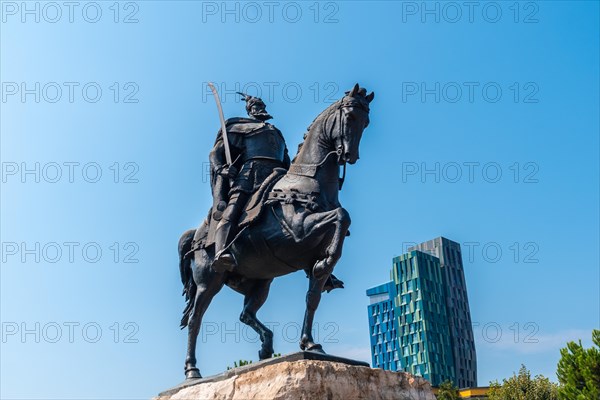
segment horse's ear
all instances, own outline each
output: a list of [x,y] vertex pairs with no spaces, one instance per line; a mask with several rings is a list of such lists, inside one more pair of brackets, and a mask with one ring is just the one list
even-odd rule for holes
[[359,84],[357,82],[351,91],[348,95],[348,97],[354,97],[358,92],[359,88]]
[[366,100],[370,103],[374,98],[374,92],[371,92],[370,94],[366,96]]

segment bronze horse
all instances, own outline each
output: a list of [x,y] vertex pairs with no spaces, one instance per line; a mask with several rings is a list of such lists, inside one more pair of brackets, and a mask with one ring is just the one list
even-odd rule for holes
[[350,216],[337,200],[343,178],[339,178],[340,166],[345,170],[346,163],[353,164],[359,159],[359,146],[363,131],[369,123],[369,103],[374,99],[374,93],[369,94],[357,85],[349,92],[322,112],[311,124],[289,170],[271,187],[264,200],[263,210],[254,222],[241,230],[230,245],[230,250],[238,262],[238,267],[232,272],[218,273],[211,268],[215,247],[197,248],[191,245],[206,236],[209,224],[205,220],[199,229],[185,231],[179,242],[180,271],[187,303],[181,323],[182,329],[188,325],[188,346],[185,367],[186,378],[201,378],[200,372],[196,366],[196,346],[202,318],[212,299],[225,284],[245,296],[240,320],[255,330],[261,339],[260,360],[270,358],[273,353],[273,333],[257,319],[256,314],[267,298],[272,280],[276,277],[302,270],[306,272],[309,282],[300,346],[302,350],[323,352],[322,346],[314,342],[312,335],[313,320],[326,281],[341,256],[343,243],[349,232]]

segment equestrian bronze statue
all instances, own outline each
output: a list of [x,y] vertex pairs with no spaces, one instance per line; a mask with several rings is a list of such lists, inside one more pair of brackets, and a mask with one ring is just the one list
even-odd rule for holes
[[350,216],[337,200],[345,175],[346,164],[353,164],[359,159],[359,146],[363,131],[369,124],[369,105],[375,96],[357,85],[320,114],[309,127],[294,159],[290,162],[282,134],[276,127],[266,122],[270,117],[262,100],[243,94],[249,118],[232,118],[226,121],[221,117],[221,128],[210,156],[212,179],[213,205],[200,228],[186,231],[179,241],[180,272],[187,303],[181,323],[182,328],[188,326],[188,345],[185,367],[186,379],[201,378],[196,363],[196,346],[202,318],[212,299],[226,285],[245,296],[240,320],[258,333],[262,343],[259,353],[260,360],[273,356],[273,334],[255,315],[267,298],[272,280],[276,277],[302,270],[307,274],[309,281],[300,345],[301,350],[324,352],[321,345],[314,342],[312,335],[313,318],[323,291],[344,286],[331,272],[341,256],[344,239],[349,234]]

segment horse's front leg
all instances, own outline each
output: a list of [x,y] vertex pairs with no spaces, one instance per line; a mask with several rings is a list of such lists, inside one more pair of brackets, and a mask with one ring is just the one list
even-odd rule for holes
[[[321,215],[321,220],[315,223],[308,232],[308,237],[311,234],[320,235],[325,231],[326,235],[323,242],[327,243],[327,247],[324,252],[325,256],[316,262],[309,276],[309,287],[306,298],[306,308],[301,337],[300,346],[302,350],[310,350],[324,353],[321,345],[315,343],[312,334],[312,330],[315,312],[320,302],[322,291],[327,279],[333,270],[342,253],[343,242],[350,226],[350,217],[347,211],[341,207]],[[307,217],[307,222],[311,222]]]
[[349,214],[344,208],[340,207],[332,211],[335,211],[334,228],[333,236],[326,250],[326,257],[318,261],[313,268],[312,274],[318,278],[327,277],[333,270],[337,262],[341,257],[342,253],[343,243],[349,229],[351,222]]

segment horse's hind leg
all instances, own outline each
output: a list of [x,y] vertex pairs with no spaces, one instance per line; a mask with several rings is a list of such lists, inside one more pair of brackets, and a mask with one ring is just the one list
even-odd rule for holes
[[259,321],[256,316],[256,313],[265,302],[268,296],[270,285],[273,279],[267,279],[263,280],[257,280],[247,281],[248,286],[242,289],[245,296],[244,301],[244,307],[240,317],[240,321],[246,324],[256,331],[260,337],[262,344],[259,354],[259,360],[270,358],[274,352],[273,347],[273,335],[272,331]]
[[302,335],[300,343],[300,348],[303,350],[317,351],[318,352],[324,353],[321,345],[315,343],[312,334],[313,321],[316,310],[320,302],[322,291],[328,276],[317,278],[312,274],[309,278],[309,288],[306,297],[306,308],[302,331]]
[[197,339],[200,329],[203,315],[210,304],[213,298],[221,289],[224,283],[223,274],[218,273],[213,270],[208,262],[203,262],[198,275],[194,277],[197,285],[197,290],[194,302],[194,307],[188,325],[188,348],[185,365],[185,373],[187,379],[196,378],[201,378],[200,372],[196,366],[196,349]]

